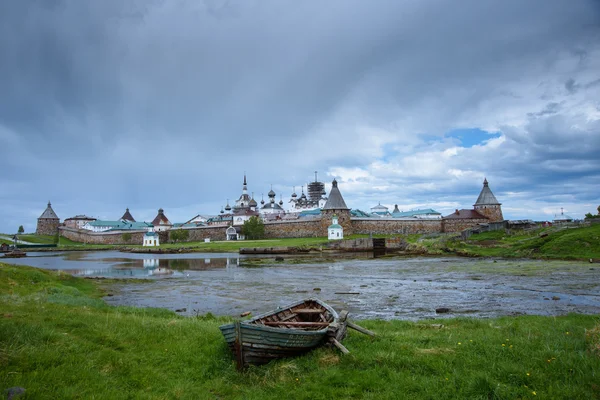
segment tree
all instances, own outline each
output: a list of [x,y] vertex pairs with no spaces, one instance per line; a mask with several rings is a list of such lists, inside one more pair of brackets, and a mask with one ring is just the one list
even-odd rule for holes
[[598,212],[598,215],[600,215],[600,204],[597,208]]
[[18,229],[18,233],[21,234],[25,233],[24,232],[24,228],[23,225],[20,225]]
[[242,233],[245,235],[246,239],[255,240],[264,238],[264,224],[260,218],[256,216],[253,216],[244,222],[242,229]]
[[122,234],[122,240],[125,242],[130,242],[132,238],[132,234],[130,232],[126,232]]
[[170,240],[174,242],[183,241],[187,241],[189,237],[189,230],[185,230],[180,228],[181,229],[171,230],[169,234]]

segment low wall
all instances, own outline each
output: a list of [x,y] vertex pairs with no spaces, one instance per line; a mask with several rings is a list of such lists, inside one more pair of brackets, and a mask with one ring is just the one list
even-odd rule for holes
[[354,234],[411,234],[434,233],[438,233],[442,232],[442,219],[433,220],[415,219],[408,220],[400,219],[390,219],[384,218],[380,219],[366,218],[352,218],[351,220]]
[[[143,237],[146,231],[146,230],[127,231],[127,233],[131,235],[131,239],[127,241],[124,240],[123,235],[126,232],[92,232],[88,230],[80,230],[63,226],[59,228],[59,235],[73,241],[88,244],[108,244],[112,245],[121,244],[141,245],[143,242]],[[166,236],[161,233],[160,241],[166,240]]]
[[489,219],[443,219],[443,230],[440,232],[449,233],[457,233],[469,228],[472,228],[480,224],[485,224],[489,223]]
[[269,239],[282,238],[318,237],[327,237],[327,231],[321,231],[321,219],[312,219],[307,221],[280,221],[266,222],[264,223],[265,231],[265,238]]
[[[204,227],[182,228],[189,231],[189,236],[187,241],[191,242],[202,241],[205,239],[211,239],[211,241],[222,241],[226,240],[226,230],[229,226],[202,226]],[[176,230],[175,228],[170,231]]]

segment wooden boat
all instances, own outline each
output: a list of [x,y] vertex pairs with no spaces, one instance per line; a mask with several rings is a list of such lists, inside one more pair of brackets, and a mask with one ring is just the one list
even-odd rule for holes
[[275,359],[300,355],[305,353],[327,342],[328,338],[328,329],[331,324],[337,323],[339,317],[336,311],[331,307],[318,299],[306,299],[258,316],[246,321],[240,321],[220,327],[227,343],[236,358],[237,364],[240,369],[250,364],[256,365],[265,364]]

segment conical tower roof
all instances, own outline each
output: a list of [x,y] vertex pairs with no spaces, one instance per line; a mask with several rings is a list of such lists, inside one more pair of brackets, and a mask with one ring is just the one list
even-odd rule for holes
[[483,187],[477,200],[474,206],[485,205],[501,205],[496,198],[488,186],[488,182],[486,178],[484,178]]
[[119,219],[132,222],[136,222],[134,218],[132,216],[128,208],[126,208],[126,210],[122,217]]
[[46,209],[41,215],[39,218],[42,219],[54,219],[58,220],[59,218],[54,211],[51,206],[51,202],[49,201]]
[[332,182],[332,188],[329,194],[328,200],[322,210],[336,209],[340,209],[347,210],[349,209],[346,204],[339,190],[337,185],[337,181],[334,179]]

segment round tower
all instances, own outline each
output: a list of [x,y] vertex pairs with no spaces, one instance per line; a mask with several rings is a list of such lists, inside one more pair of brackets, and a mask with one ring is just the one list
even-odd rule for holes
[[58,229],[60,225],[60,220],[54,211],[51,206],[51,202],[49,201],[46,209],[42,214],[37,220],[36,235],[54,235],[58,233]]
[[350,217],[350,210],[347,206],[339,190],[337,181],[334,179],[332,182],[332,187],[327,201],[321,212],[321,232],[327,236],[328,228],[333,217],[337,217],[338,224],[342,226],[344,234],[349,235],[353,233]]
[[488,181],[484,177],[483,187],[479,196],[475,204],[474,205],[474,209],[481,214],[489,218],[490,222],[494,222],[503,221],[504,219],[502,214],[501,205],[496,198],[489,187]]

